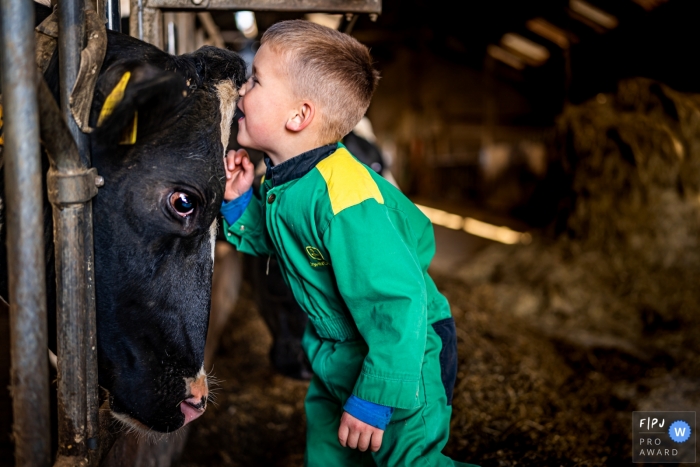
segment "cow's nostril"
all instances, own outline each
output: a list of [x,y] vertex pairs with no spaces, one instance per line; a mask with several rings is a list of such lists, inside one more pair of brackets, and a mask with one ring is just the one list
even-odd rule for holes
[[206,397],[202,397],[198,399],[197,397],[191,397],[183,401],[183,402],[198,410],[205,410],[206,408],[206,401],[207,401]]

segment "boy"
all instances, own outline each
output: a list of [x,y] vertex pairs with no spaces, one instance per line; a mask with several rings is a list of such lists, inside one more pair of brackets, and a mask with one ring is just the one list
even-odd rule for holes
[[401,193],[354,158],[338,141],[363,117],[379,78],[367,49],[352,38],[337,31],[304,21],[288,21],[275,24],[264,34],[253,65],[252,76],[240,91],[238,144],[266,152],[267,172],[261,187],[261,201],[252,196],[253,166],[244,150],[229,153],[226,160],[227,182],[222,210],[226,238],[241,251],[256,255],[277,255],[286,280],[310,320],[302,343],[315,372],[305,402],[307,418],[306,466],[406,465],[439,466],[463,465],[440,454],[448,438],[452,391],[456,374],[456,333],[448,304],[426,272],[435,249],[431,222]]

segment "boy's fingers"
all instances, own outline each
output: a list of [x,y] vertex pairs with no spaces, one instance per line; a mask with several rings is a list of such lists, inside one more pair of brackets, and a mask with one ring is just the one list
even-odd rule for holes
[[358,450],[364,452],[367,450],[370,444],[370,440],[373,436],[371,431],[366,431],[368,432],[362,432],[359,438],[358,443]]
[[231,174],[229,172],[233,171],[232,170],[230,166],[232,157],[235,152],[231,150],[229,151],[228,151],[224,158],[224,163],[226,175],[226,178],[229,179],[231,178]]
[[380,448],[382,443],[383,435],[383,431],[381,430],[376,430],[372,435],[371,441],[371,445],[370,447],[372,452],[377,452]]
[[243,159],[249,157],[247,151],[244,149],[240,149],[236,151],[235,156],[236,164],[241,164]]
[[354,430],[356,431],[350,431],[348,436],[347,439],[347,447],[352,448],[350,449],[355,449],[358,447],[358,443],[360,435],[360,431]]
[[252,162],[247,155],[245,156],[244,156],[241,162],[242,162],[243,167],[247,170],[254,167]]
[[231,171],[235,170],[236,164],[235,159],[235,155],[228,156],[226,161],[228,170]]
[[347,440],[349,432],[349,428],[345,424],[341,424],[338,433],[338,439],[341,446],[346,447],[347,445]]

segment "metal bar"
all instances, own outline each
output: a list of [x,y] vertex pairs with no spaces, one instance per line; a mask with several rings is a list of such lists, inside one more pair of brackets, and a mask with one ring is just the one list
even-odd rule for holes
[[381,13],[381,0],[140,0],[147,8],[176,9],[237,10],[268,11],[322,12],[335,13],[372,13],[377,14]]
[[195,13],[187,12],[174,12],[176,29],[176,46],[177,54],[180,55],[194,52],[196,49],[196,36]]
[[0,63],[5,117],[4,134],[5,139],[4,156],[6,193],[9,284],[12,365],[11,374],[14,419],[15,461],[17,466],[50,466],[50,444],[49,409],[45,267],[43,236],[34,234],[43,231],[43,208],[41,186],[41,171],[36,90],[35,86],[36,68],[34,61],[34,12],[32,3],[27,1],[0,0],[2,40],[0,47]]
[[80,63],[80,53],[84,47],[85,43],[85,0],[61,0],[58,5],[59,21],[59,38],[58,43],[60,88],[59,92],[60,106],[71,134],[76,142],[84,166],[89,166],[89,157],[86,152],[88,145],[87,135],[80,131],[74,120],[69,107],[70,96],[79,71]]
[[64,462],[57,461],[57,465],[78,465],[82,459],[87,459],[86,436],[86,408],[85,363],[84,343],[85,339],[85,268],[81,257],[84,256],[84,238],[82,234],[85,204],[76,204],[54,209],[54,221],[57,285],[58,292],[57,309],[58,339],[58,401],[59,437],[58,458],[71,459]]
[[216,24],[210,12],[198,12],[197,16],[206,32],[209,37],[213,43],[214,46],[221,48],[225,48],[225,43],[220,30]]
[[94,255],[92,201],[88,201],[85,206],[85,234],[84,238],[86,287],[86,311],[87,315],[86,326],[86,376],[85,380],[87,409],[86,420],[87,447],[92,456],[90,464],[95,465],[99,444],[100,425],[99,420],[99,397],[96,317],[95,294]]
[[[143,0],[131,0],[130,17],[130,34],[134,37],[144,41],[143,20]],[[136,14],[133,13],[135,10]]]
[[[83,235],[84,239],[85,294],[86,306],[86,322],[84,347],[85,359],[86,414],[86,431],[90,465],[97,465],[98,455],[100,426],[99,417],[99,396],[96,315],[93,224],[92,201],[85,202]],[[121,25],[120,4],[119,0],[107,0],[113,7],[115,14],[113,21],[116,30],[120,31]],[[86,146],[84,150],[85,157],[83,161],[88,169],[91,165],[91,158],[88,136],[82,133]],[[86,10],[96,10],[96,0],[86,0]],[[99,184],[96,178],[95,185]]]
[[[64,368],[62,363],[72,364],[76,357],[75,352],[85,352],[85,362],[85,375],[84,386],[86,391],[87,415],[87,447],[90,453],[90,465],[96,465],[98,460],[97,451],[99,447],[98,436],[99,431],[98,406],[96,335],[94,304],[94,274],[92,244],[92,229],[91,202],[70,205],[68,210],[54,202],[55,241],[58,301],[59,339],[73,341],[67,346],[70,353],[64,355],[59,362],[59,380],[75,382],[76,374],[70,374],[71,368]],[[55,201],[54,196],[65,199],[68,193],[54,193],[52,181],[59,174],[72,174],[88,172],[82,166],[76,145],[46,83],[40,78],[39,83],[39,101],[41,138],[51,163],[51,170],[49,174],[49,198]],[[87,345],[71,346],[75,341],[64,321],[73,319],[64,305],[72,299],[69,294],[84,283],[87,323],[86,335]],[[84,248],[86,265],[81,266],[74,257],[80,247],[81,232],[74,232],[73,228],[80,228],[80,217],[84,222]],[[82,454],[71,452],[67,453],[59,451],[58,465],[69,465],[73,462],[80,462]],[[59,409],[70,417],[74,410],[64,404]],[[79,243],[71,247],[64,239],[71,239]],[[81,298],[72,296],[73,301]]]
[[[88,306],[85,265],[86,257],[86,207],[84,203],[60,205],[53,200],[54,206],[54,237],[56,257],[57,297],[58,404],[59,443],[56,465],[73,465],[87,461],[87,390],[86,357]],[[77,161],[67,152],[54,153],[55,165],[49,172],[49,177],[72,173],[90,165],[87,134],[81,132],[74,120],[69,106],[70,98],[80,67],[80,54],[85,44],[85,0],[60,0],[58,7],[59,41],[58,45],[60,86],[59,93],[61,111],[76,145],[81,160]]]
[[120,0],[104,0],[104,13],[106,17],[106,25],[107,29],[119,32],[121,32],[121,23],[120,4]]
[[130,24],[130,35],[144,41],[152,44],[161,49],[164,48],[165,39],[163,33],[163,12],[159,9],[147,7],[145,0],[130,0],[131,7]]
[[51,166],[62,172],[77,171],[80,167],[80,157],[75,142],[70,134],[66,123],[45,81],[41,78],[37,80],[38,84],[38,90],[40,122],[40,132],[41,140],[47,153]]

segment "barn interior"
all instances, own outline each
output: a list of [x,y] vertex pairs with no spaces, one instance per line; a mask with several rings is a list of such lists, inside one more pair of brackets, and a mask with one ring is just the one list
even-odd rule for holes
[[[434,222],[437,250],[430,272],[450,302],[457,327],[459,361],[450,438],[444,452],[456,460],[487,466],[543,465],[594,466],[631,464],[633,451],[632,414],[636,411],[699,411],[700,377],[697,307],[700,297],[695,275],[700,268],[700,73],[690,61],[698,45],[695,23],[700,13],[700,3],[690,0],[570,0],[453,2],[417,0],[383,0],[381,14],[332,15],[273,11],[196,13],[166,10],[162,17],[162,48],[180,55],[207,43],[226,47],[251,60],[267,27],[283,19],[304,18],[341,29],[368,46],[382,77],[363,125],[355,131],[381,151],[383,172]],[[306,378],[284,376],[269,359],[274,338],[265,322],[259,264],[245,258],[242,287],[222,299],[232,314],[217,333],[218,348],[209,359],[218,382],[216,403],[188,429],[186,444],[174,454],[178,466],[303,466]],[[0,433],[0,465],[12,465],[9,432]],[[222,260],[217,266],[232,284],[240,271]],[[129,32],[129,3],[122,5],[122,31]],[[236,254],[223,241],[217,247],[231,262]],[[0,319],[0,334],[8,335],[6,320]],[[9,384],[0,373],[0,392]]]

